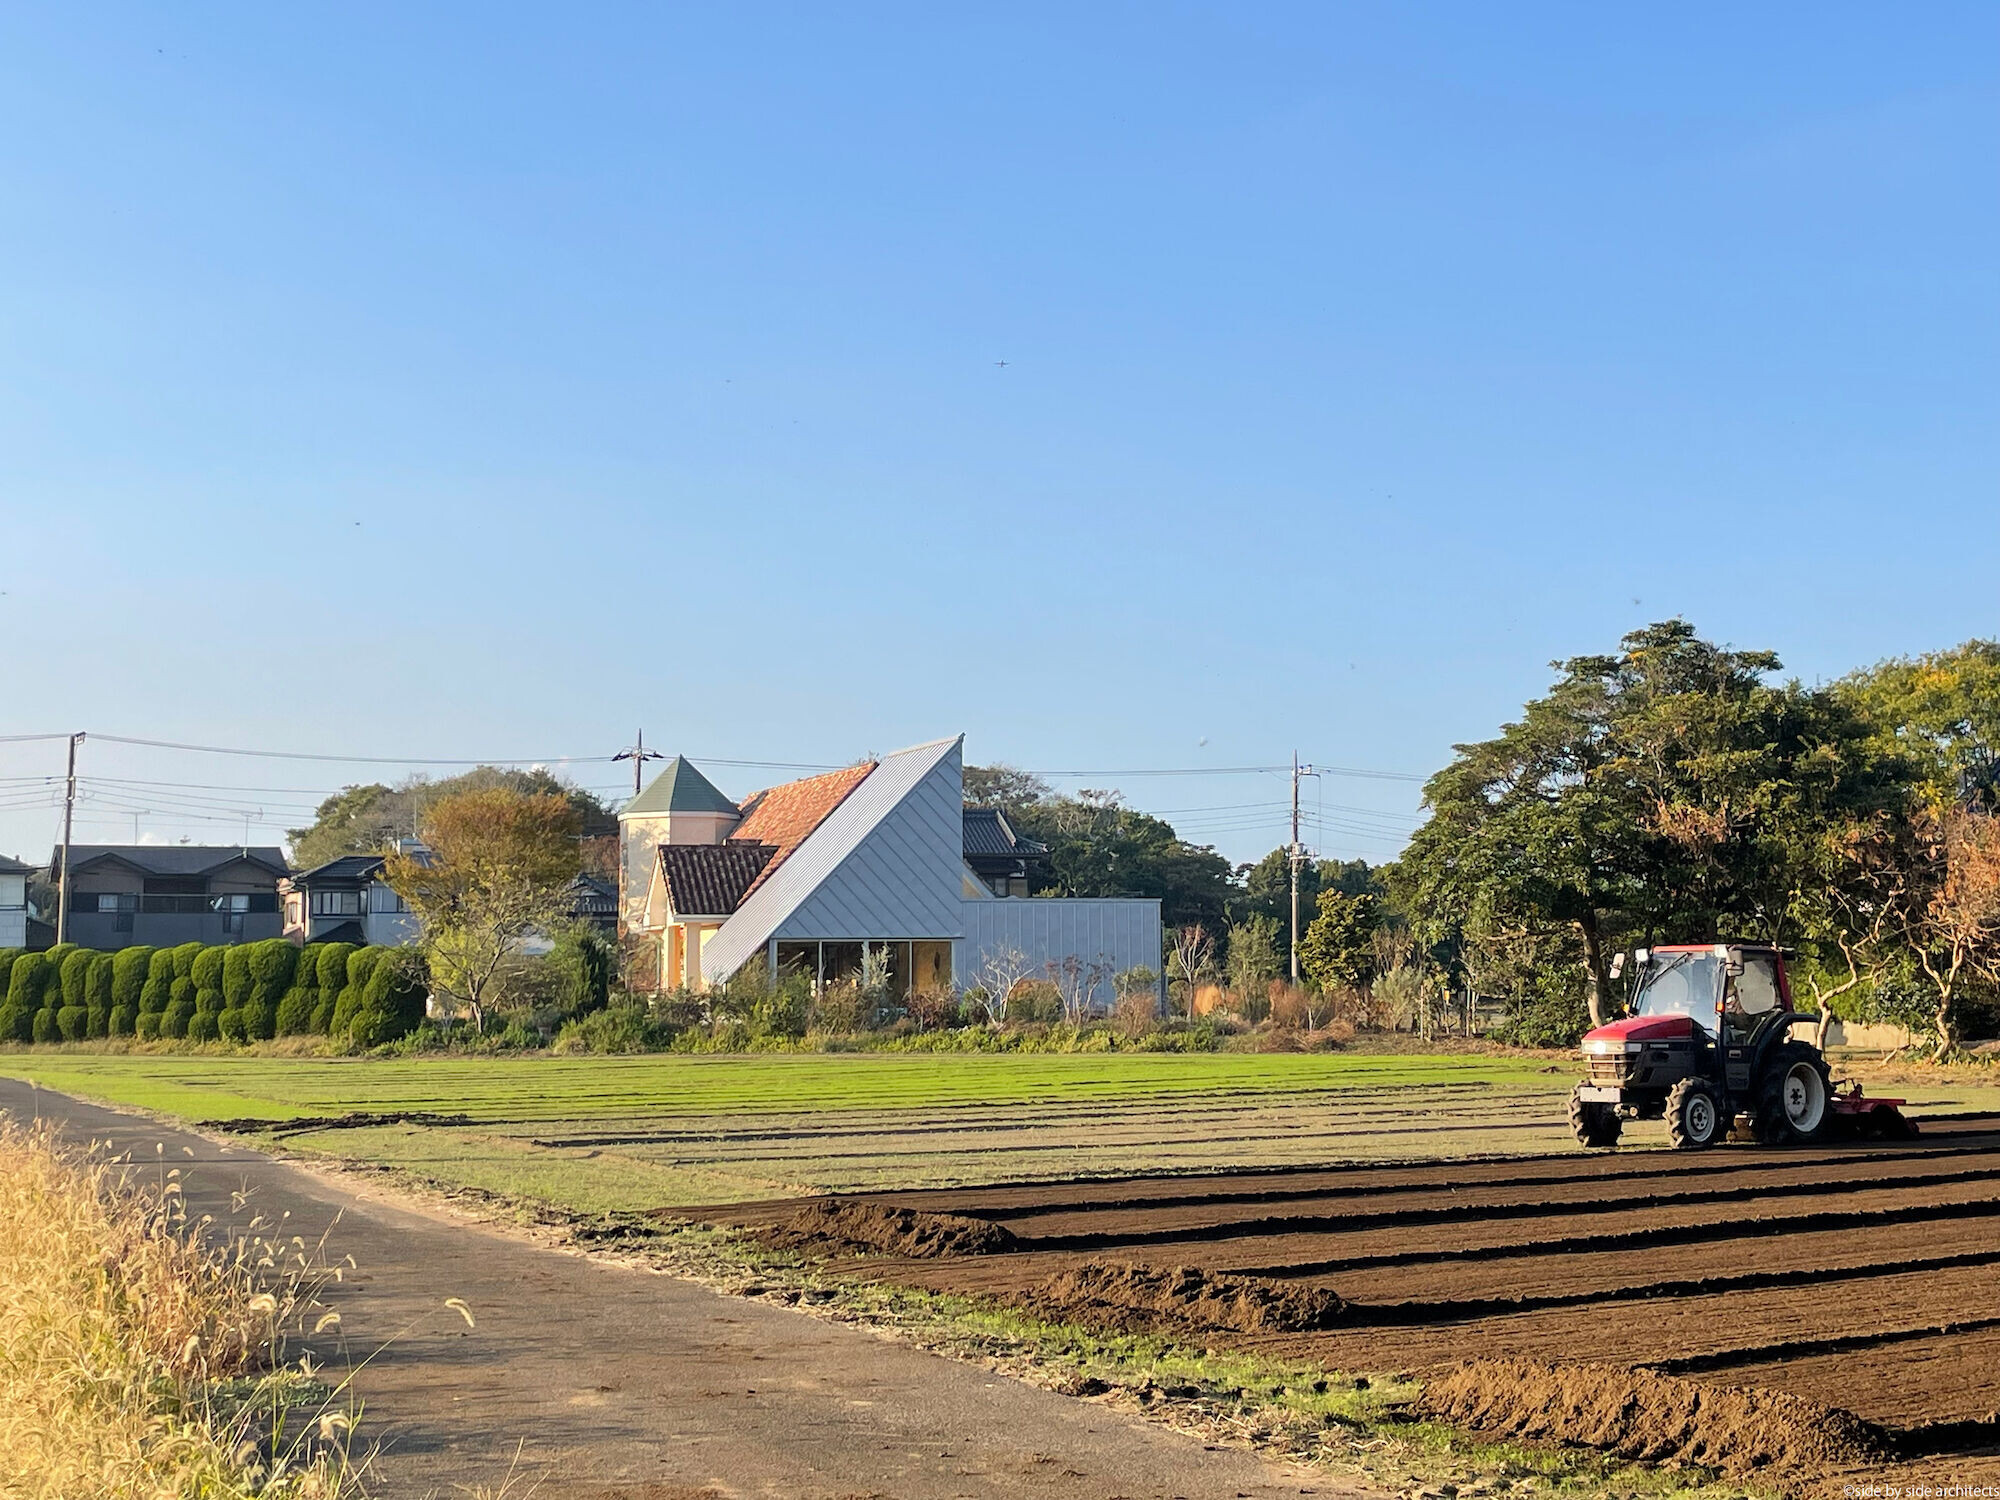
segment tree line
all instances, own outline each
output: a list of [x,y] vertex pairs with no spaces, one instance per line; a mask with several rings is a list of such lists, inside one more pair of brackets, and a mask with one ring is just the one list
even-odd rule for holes
[[[1980,639],[1917,657],[1892,659],[1816,687],[1785,677],[1776,653],[1720,647],[1677,618],[1626,635],[1614,652],[1555,662],[1556,681],[1491,738],[1461,746],[1424,788],[1425,820],[1397,861],[1307,862],[1301,867],[1301,968],[1315,989],[1369,995],[1379,1010],[1416,1016],[1470,993],[1502,1003],[1509,1035],[1523,1042],[1563,1045],[1614,1008],[1609,957],[1622,949],[1668,942],[1769,941],[1793,948],[1797,999],[1804,1007],[1911,1026],[1945,1052],[1994,1029],[2000,1006],[2000,643]],[[1206,981],[1254,995],[1288,968],[1289,867],[1284,848],[1239,868],[1104,792],[1064,796],[1015,770],[967,769],[967,799],[1004,806],[1018,830],[1051,846],[1039,888],[1063,895],[1155,895],[1170,929],[1167,964],[1190,992]]]

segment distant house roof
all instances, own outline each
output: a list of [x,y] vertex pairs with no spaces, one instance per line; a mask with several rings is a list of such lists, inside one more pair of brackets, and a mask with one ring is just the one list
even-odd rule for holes
[[314,935],[309,940],[315,943],[342,942],[365,946],[367,940],[363,925],[358,920],[347,919]]
[[617,892],[614,886],[585,872],[576,876],[566,888],[569,915],[584,919],[615,919],[617,912]]
[[1017,834],[1000,808],[965,806],[962,813],[963,851],[967,857],[1033,859],[1044,857],[1050,852],[1047,845]]
[[620,816],[680,813],[712,813],[735,814],[738,806],[717,788],[697,769],[683,757],[675,756],[643,791],[621,810]]
[[295,886],[309,886],[316,882],[359,881],[369,879],[378,874],[387,857],[381,854],[357,854],[341,855],[321,865],[294,875],[291,880]]
[[732,840],[718,845],[663,845],[659,847],[660,866],[672,910],[679,915],[724,916],[732,914],[778,852],[772,844]]
[[[114,845],[71,845],[68,865],[72,873],[104,860],[119,860],[149,875],[168,877],[190,877],[203,875],[240,860],[261,866],[282,877],[290,871],[281,848],[266,846]],[[52,856],[51,869],[60,858],[59,849]]]
[[877,763],[868,761],[836,771],[788,783],[751,795],[742,805],[743,819],[729,836],[730,841],[766,844],[776,851],[741,896],[747,897],[774,874],[792,854],[875,768]]
[[13,874],[27,874],[34,873],[34,867],[11,857],[0,855],[0,873]]

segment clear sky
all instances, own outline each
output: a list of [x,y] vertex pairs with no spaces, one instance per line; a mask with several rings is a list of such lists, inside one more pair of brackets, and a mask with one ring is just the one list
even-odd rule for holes
[[[1774,648],[1808,680],[1999,629],[2000,6],[1967,5],[903,5],[510,6],[10,6],[0,24],[0,733],[90,732],[319,753],[453,758],[608,755],[633,736],[702,758],[835,763],[962,729],[971,759],[1086,772],[1243,859],[1283,838],[1279,776],[1130,777],[1131,770],[1309,761],[1422,776],[1548,683],[1548,663],[1677,612],[1733,645]],[[397,770],[90,745],[93,783],[79,837],[272,838],[333,785]],[[1418,807],[1415,783],[1323,778],[1323,853],[1385,857]],[[0,848],[44,859],[57,821],[41,782],[0,782]],[[0,744],[0,775],[37,778],[60,768],[60,744]],[[711,766],[738,793],[787,773]],[[611,788],[623,771],[587,763],[577,779]]]

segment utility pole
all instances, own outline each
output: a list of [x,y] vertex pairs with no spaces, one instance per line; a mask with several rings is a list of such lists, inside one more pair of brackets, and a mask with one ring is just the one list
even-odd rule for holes
[[1310,765],[1302,765],[1295,750],[1293,760],[1291,783],[1291,836],[1289,852],[1290,882],[1290,981],[1295,987],[1300,980],[1299,943],[1300,934],[1299,873],[1305,857],[1300,837],[1300,783],[1303,776],[1316,774]]
[[77,786],[76,760],[78,748],[86,736],[80,732],[69,736],[64,813],[58,879],[58,907],[56,929],[56,939],[58,946],[67,940],[67,925],[70,903],[69,867],[74,805]]
[[643,786],[643,769],[646,761],[664,759],[660,752],[648,750],[644,745],[642,728],[638,733],[635,744],[622,750],[613,757],[613,761],[632,760],[634,770],[634,797],[639,796]]

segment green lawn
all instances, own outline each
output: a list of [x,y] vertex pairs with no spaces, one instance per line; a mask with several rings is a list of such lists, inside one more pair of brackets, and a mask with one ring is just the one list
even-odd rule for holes
[[507,1123],[856,1109],[869,1110],[1153,1099],[1213,1093],[1266,1094],[1348,1087],[1387,1088],[1462,1081],[1529,1085],[1547,1082],[1539,1062],[1476,1056],[1305,1054],[800,1054],[701,1056],[458,1058],[399,1060],[91,1054],[19,1050],[0,1054],[0,1072],[61,1091],[197,1119],[284,1119],[362,1111],[418,1111],[465,1114],[477,1120]]
[[[286,1120],[363,1112],[466,1116],[466,1124],[401,1123],[321,1129],[282,1138],[291,1151],[385,1166],[442,1189],[469,1188],[593,1215],[827,1191],[878,1190],[1157,1171],[1431,1158],[1573,1150],[1563,1104],[1574,1077],[1569,1065],[1501,1055],[1335,1054],[822,1054],[380,1060],[93,1053],[19,1049],[0,1053],[0,1071],[64,1092],[195,1120]],[[1952,1081],[1917,1087],[1871,1088],[1948,1109],[2000,1107],[2000,1088]],[[1630,1126],[1628,1145],[1664,1145],[1663,1126]]]

